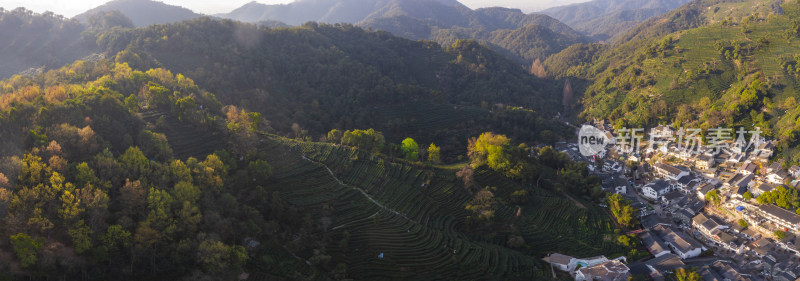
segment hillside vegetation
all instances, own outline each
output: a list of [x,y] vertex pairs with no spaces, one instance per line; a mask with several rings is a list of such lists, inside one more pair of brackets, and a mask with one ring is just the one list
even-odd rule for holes
[[608,40],[625,33],[642,22],[650,18],[655,17],[675,9],[690,1],[686,0],[596,0],[586,2],[550,8],[540,12],[548,15],[564,23],[581,32],[599,40]]
[[[559,84],[536,78],[515,63],[473,41],[463,40],[446,47],[427,41],[412,41],[396,37],[384,32],[368,32],[350,25],[326,25],[310,24],[294,28],[272,29],[245,24],[204,18],[172,25],[114,31],[101,36],[98,42],[110,54],[120,51],[117,60],[135,66],[161,66],[192,78],[203,88],[215,93],[222,103],[235,105],[262,113],[277,134],[320,140],[332,129],[374,128],[386,133],[389,139],[396,142],[408,136],[418,138],[424,143],[434,142],[443,145],[443,152],[450,159],[462,154],[467,138],[491,127],[530,143],[535,140],[554,141],[563,131],[550,118],[557,111]],[[506,106],[515,107],[505,111]]]
[[91,54],[91,48],[94,44],[93,39],[85,39],[81,33],[86,29],[79,22],[67,19],[62,16],[51,13],[37,14],[23,8],[19,8],[12,10],[4,10],[0,8],[0,67],[0,77],[7,77],[25,71],[34,73],[43,69],[57,68]]
[[130,19],[135,26],[140,27],[152,25],[179,22],[185,20],[197,18],[203,16],[188,9],[181,7],[150,0],[114,0],[77,15],[72,18],[85,24],[90,22],[90,18],[95,15],[113,11],[118,11],[126,17]]
[[[588,65],[578,60],[569,66],[559,65],[564,74],[576,75],[595,81],[585,90],[583,118],[605,118],[616,121],[618,126],[637,127],[662,123],[702,128],[725,127],[760,128],[769,136],[779,139],[782,156],[794,163],[799,160],[796,151],[798,126],[794,103],[798,97],[795,70],[798,36],[797,29],[798,3],[790,0],[779,5],[771,1],[705,1],[695,2],[661,18],[674,20],[669,25],[642,26],[630,35],[631,41],[592,55],[590,49],[578,48],[556,55],[564,58],[575,57],[590,58],[594,62]],[[655,38],[635,49],[631,42],[645,42],[643,38]],[[548,65],[557,65],[561,62],[553,60]]]
[[[1,270],[4,278],[115,278],[123,280],[195,278],[213,277],[226,280],[246,271],[254,279],[405,279],[432,280],[454,277],[466,279],[545,278],[550,271],[537,258],[552,251],[586,256],[627,250],[614,242],[614,226],[606,214],[589,202],[602,199],[597,178],[587,176],[586,164],[576,164],[548,147],[535,149],[510,142],[506,136],[486,134],[470,141],[470,166],[458,169],[436,168],[420,161],[395,160],[381,139],[373,149],[349,147],[360,144],[343,138],[338,145],[291,140],[268,134],[269,126],[262,115],[219,102],[215,95],[204,90],[191,79],[162,68],[132,68],[128,63],[100,60],[96,62],[82,61],[32,77],[16,76],[0,83],[0,137],[3,141],[0,166]],[[191,135],[201,131],[207,145],[197,145]],[[565,192],[580,200],[566,198]]]

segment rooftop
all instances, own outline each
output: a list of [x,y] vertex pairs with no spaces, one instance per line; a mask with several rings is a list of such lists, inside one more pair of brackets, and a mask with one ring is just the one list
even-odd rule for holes
[[716,234],[719,239],[723,242],[726,243],[730,243],[735,241],[736,239],[736,238],[729,234],[721,231],[722,232],[720,232]]
[[745,172],[753,173],[756,169],[757,168],[756,165],[749,162],[744,162],[746,163],[742,164],[738,170],[740,172],[747,171]]
[[775,187],[775,186],[770,184],[764,183],[763,183],[754,189],[758,192],[761,193],[763,193],[768,192],[773,190]]
[[628,280],[627,277],[629,274],[629,268],[625,264],[618,260],[612,260],[607,262],[579,269],[578,271],[585,276],[590,277],[594,280]]
[[643,231],[640,235],[643,244],[653,254],[662,252],[666,250],[668,251],[667,247],[659,237],[653,233],[649,231]]
[[677,191],[673,191],[673,192],[668,193],[663,196],[663,200],[672,202],[671,201],[679,199],[683,196],[683,194]]
[[691,182],[695,180],[696,180],[696,178],[695,176],[690,174],[691,175],[684,176],[678,179],[678,183],[682,184],[683,185],[687,185]]
[[647,184],[646,186],[649,186],[656,191],[661,191],[669,188],[670,186],[667,181],[659,179]]
[[676,269],[684,267],[685,265],[681,260],[679,256],[671,253],[668,253],[661,256],[655,258],[646,262],[647,265],[659,271],[667,271]]
[[671,165],[661,163],[657,163],[653,166],[657,169],[662,170],[667,173],[671,175],[677,175],[683,172],[683,170]]
[[715,189],[715,186],[710,183],[706,183],[698,187],[698,191],[704,195],[709,191]]
[[793,212],[784,209],[772,204],[759,205],[758,209],[765,213],[769,214],[778,218],[785,221],[795,225],[800,223],[800,216]]
[[654,229],[665,242],[672,245],[672,246],[685,253],[697,248],[702,248],[702,245],[697,241],[686,234],[680,231],[676,231],[671,227],[666,226],[662,225],[657,225]]
[[695,158],[699,161],[707,162],[713,160],[713,157],[709,155],[705,154],[702,154],[698,156]]
[[548,256],[542,259],[545,261],[552,264],[567,265],[569,264],[572,259],[574,259],[574,257],[569,256],[558,253],[553,253]]

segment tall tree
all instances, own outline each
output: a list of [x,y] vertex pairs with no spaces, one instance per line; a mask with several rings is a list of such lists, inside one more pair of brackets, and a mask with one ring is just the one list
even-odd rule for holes
[[564,108],[564,113],[565,115],[569,113],[569,109],[571,106],[574,94],[573,91],[570,80],[566,79],[562,94],[563,95],[562,104]]
[[37,263],[37,254],[39,250],[43,248],[44,244],[44,239],[40,237],[36,238],[31,238],[28,234],[22,233],[18,233],[18,234],[10,236],[10,241],[13,246],[14,252],[20,261],[22,267],[29,267]]
[[676,279],[679,281],[697,281],[701,280],[699,273],[695,271],[697,270],[681,268],[675,271]]
[[415,161],[419,159],[419,149],[418,145],[415,140],[411,138],[407,138],[402,141],[402,143],[401,150],[403,154],[405,159],[411,161]]
[[538,57],[533,63],[531,67],[530,73],[534,75],[539,78],[546,78],[547,74],[545,69],[540,59]]
[[431,143],[427,151],[427,158],[429,162],[434,163],[440,163],[441,159],[441,155],[440,148],[433,143]]

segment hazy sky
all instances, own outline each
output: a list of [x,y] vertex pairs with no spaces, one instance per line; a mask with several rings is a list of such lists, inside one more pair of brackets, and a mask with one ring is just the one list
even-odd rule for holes
[[[46,11],[51,11],[69,17],[71,17],[94,7],[98,6],[111,0],[0,0],[0,7],[7,9],[12,9],[18,7],[24,7],[39,13]],[[472,8],[496,6],[519,8],[527,12],[531,12],[545,8],[555,6],[578,2],[586,1],[588,0],[460,0],[460,2]],[[186,7],[196,12],[206,14],[226,13],[247,3],[253,0],[217,0],[213,1],[207,0],[157,0],[168,4]],[[257,2],[268,4],[276,4],[293,2],[293,0],[257,0]]]

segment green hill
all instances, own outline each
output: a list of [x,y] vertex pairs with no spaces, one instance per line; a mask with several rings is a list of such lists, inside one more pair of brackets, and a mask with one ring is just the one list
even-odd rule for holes
[[[629,35],[630,40],[595,56],[591,67],[570,65],[565,72],[578,73],[595,82],[585,90],[583,118],[606,118],[617,121],[618,125],[641,126],[664,123],[705,128],[742,126],[746,128],[760,127],[767,135],[780,140],[782,156],[794,163],[798,160],[793,148],[796,144],[796,114],[793,104],[797,97],[794,69],[797,36],[794,32],[799,5],[792,0],[778,5],[772,1],[706,1],[694,2],[660,18],[651,20],[665,24],[642,25]],[[594,71],[579,71],[590,68]]]
[[650,18],[661,15],[689,2],[688,0],[650,0],[646,1],[638,0],[595,0],[586,2],[550,8],[539,12],[550,16],[598,40],[609,40],[623,34],[640,23]]
[[511,180],[490,164],[478,165],[466,175],[464,170],[436,167],[389,157],[390,147],[371,152],[336,144],[291,140],[265,133],[271,127],[261,116],[220,102],[188,78],[161,68],[131,68],[126,62],[83,61],[31,77],[16,76],[0,83],[0,176],[0,218],[3,222],[0,271],[4,278],[49,277],[77,278],[88,275],[95,279],[162,280],[209,278],[232,279],[244,271],[259,279],[414,279],[418,280],[463,279],[548,279],[549,269],[538,258],[553,251],[582,256],[625,252],[614,240],[614,226],[605,212],[590,202],[599,198],[599,178],[587,176],[586,164],[575,164],[551,149],[504,144],[500,152],[522,167]]
[[89,18],[95,14],[113,11],[118,11],[130,19],[136,27],[141,27],[156,24],[161,24],[179,22],[185,20],[197,18],[203,16],[188,9],[179,6],[169,5],[158,1],[146,0],[114,0],[77,15],[72,18],[85,24],[89,22]]
[[[434,142],[443,146],[445,154],[452,156],[461,155],[466,145],[466,137],[494,127],[500,133],[521,132],[513,135],[526,143],[541,140],[540,133],[561,135],[560,125],[549,120],[556,113],[560,99],[559,83],[533,77],[517,64],[473,41],[458,41],[444,49],[434,42],[401,39],[384,32],[368,32],[350,25],[325,25],[309,24],[301,27],[272,29],[227,21],[219,21],[206,18],[172,25],[113,31],[101,36],[98,42],[110,54],[125,50],[117,59],[146,69],[152,65],[159,65],[192,78],[202,87],[214,93],[223,104],[231,104],[262,113],[277,134],[321,139],[332,129],[374,128],[386,133],[390,141],[397,142],[408,136],[417,137],[424,143]],[[522,107],[529,109],[509,115],[491,108]],[[302,129],[296,132],[292,127],[295,123]],[[147,54],[139,55],[137,50],[148,50]],[[395,113],[397,108],[407,108],[403,112]]]
[[85,28],[78,22],[52,13],[37,14],[23,8],[19,8],[12,10],[4,10],[0,8],[0,35],[3,39],[0,43],[0,77],[5,78],[24,71],[34,73],[41,68],[48,69],[56,68],[91,54],[93,49],[94,42],[90,39],[87,40],[81,36]]

